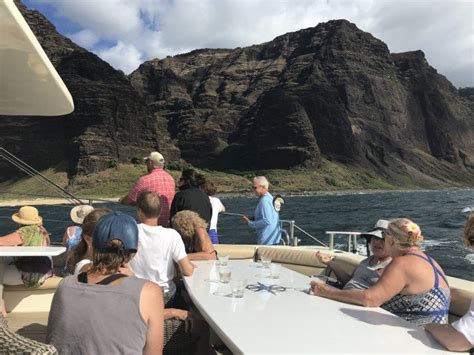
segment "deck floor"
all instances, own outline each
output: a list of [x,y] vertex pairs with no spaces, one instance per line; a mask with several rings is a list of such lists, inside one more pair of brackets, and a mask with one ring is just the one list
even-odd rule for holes
[[[21,335],[34,340],[39,341],[44,343],[46,338],[46,333],[48,317],[48,312],[17,312],[15,313],[9,313],[7,321],[10,329],[15,332]],[[219,350],[215,349],[208,354],[217,355],[229,355],[233,354],[224,346],[221,346]]]
[[46,334],[46,329],[48,318],[48,312],[17,312],[8,314],[8,318],[7,320],[9,328],[15,332],[21,335],[41,342],[45,342]]

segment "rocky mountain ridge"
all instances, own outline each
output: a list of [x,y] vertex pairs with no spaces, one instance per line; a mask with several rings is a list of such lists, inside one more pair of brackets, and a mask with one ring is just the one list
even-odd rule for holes
[[[168,161],[184,160],[200,167],[240,170],[280,168],[285,169],[301,168],[318,169],[323,158],[370,170],[389,180],[401,185],[408,180],[422,183],[474,185],[474,122],[472,94],[468,89],[459,92],[449,81],[428,64],[423,51],[392,54],[384,43],[345,20],[335,20],[278,37],[268,43],[233,49],[200,49],[185,54],[145,62],[128,77],[58,33],[41,13],[28,10],[20,4],[21,11],[73,95],[76,106],[74,114],[56,118],[1,118],[0,124],[3,146],[39,168],[51,166],[62,160],[68,161],[70,176],[101,170],[115,162],[128,162],[152,149],[162,150]],[[29,147],[22,144],[25,134],[30,142]]]

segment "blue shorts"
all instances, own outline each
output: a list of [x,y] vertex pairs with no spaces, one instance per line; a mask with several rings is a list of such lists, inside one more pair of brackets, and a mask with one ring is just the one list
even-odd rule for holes
[[208,235],[209,233],[210,239],[211,237],[211,242],[214,244],[219,244],[219,240],[218,236],[217,231],[216,229],[210,229]]

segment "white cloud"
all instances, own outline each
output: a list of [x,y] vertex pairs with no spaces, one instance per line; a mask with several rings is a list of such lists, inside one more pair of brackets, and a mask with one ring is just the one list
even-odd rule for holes
[[99,42],[99,37],[89,30],[83,30],[72,34],[67,35],[74,41],[74,42],[83,47],[88,48],[93,48],[95,44]]
[[98,55],[107,62],[116,68],[123,70],[125,73],[129,73],[134,70],[144,61],[142,57],[142,53],[134,46],[129,44],[124,44],[123,42],[119,41],[116,46],[102,50],[98,51]]
[[[84,46],[100,55],[132,48],[136,50],[132,59],[140,58],[144,60],[182,53],[193,49],[222,47],[227,48],[241,47],[268,41],[287,32],[315,26],[319,23],[333,19],[345,18],[387,43],[391,51],[398,52],[419,49],[424,51],[429,62],[458,86],[474,85],[474,2],[467,0],[249,0],[90,0],[75,1],[36,0],[54,6],[58,15],[81,26],[84,32],[93,34],[102,40],[120,44],[108,50],[97,51],[92,35],[89,39],[84,33],[72,35],[86,43],[88,39],[92,44]],[[111,64],[116,66],[120,62],[120,68],[128,73],[133,66],[123,58]]]

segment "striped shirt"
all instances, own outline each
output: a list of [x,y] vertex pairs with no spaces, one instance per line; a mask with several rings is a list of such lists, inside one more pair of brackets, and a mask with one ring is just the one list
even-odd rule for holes
[[161,211],[158,224],[164,227],[169,227],[170,211],[170,206],[175,194],[175,188],[176,190],[175,182],[172,176],[161,168],[155,168],[150,173],[139,178],[133,188],[128,195],[131,200],[136,203],[138,196],[141,192],[148,191],[155,192],[159,195],[161,208]]

